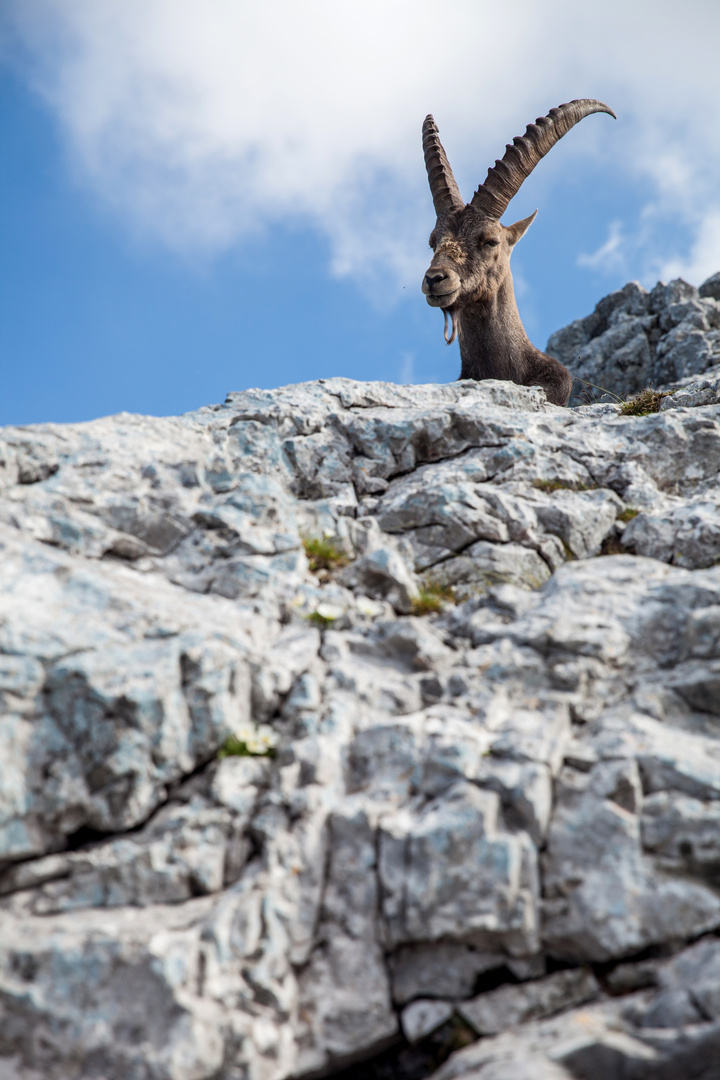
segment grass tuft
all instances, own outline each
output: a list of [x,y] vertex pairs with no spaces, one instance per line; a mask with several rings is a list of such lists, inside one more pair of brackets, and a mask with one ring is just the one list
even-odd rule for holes
[[[582,379],[574,375],[574,382],[579,382],[585,385],[588,389],[583,392],[584,400],[583,404],[594,404],[605,403],[604,399],[606,395],[614,399],[620,405],[623,399],[613,392],[605,388]],[[598,400],[596,396],[589,391],[596,390],[601,391],[601,398]]]
[[413,599],[411,606],[411,614],[418,616],[437,613],[443,610],[447,603],[457,603],[453,588],[434,581],[427,581],[420,589],[417,597]]
[[310,572],[317,573],[323,570],[327,572],[344,567],[351,561],[349,556],[340,548],[327,539],[306,537],[302,541],[309,563]]
[[620,410],[621,415],[643,416],[660,411],[661,402],[664,397],[671,396],[671,392],[655,390],[651,387],[646,387],[637,394],[621,403]]
[[627,523],[634,519],[641,512],[636,509],[628,507],[618,515],[616,520],[625,523]]

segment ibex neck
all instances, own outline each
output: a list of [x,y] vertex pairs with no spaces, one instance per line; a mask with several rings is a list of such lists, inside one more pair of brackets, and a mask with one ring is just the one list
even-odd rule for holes
[[[490,378],[512,378],[518,382],[518,366],[522,364],[528,349],[534,351],[522,325],[515,300],[512,279],[509,275],[493,298],[475,302],[464,307],[460,316],[459,339],[462,367],[460,377],[477,379]],[[510,365],[514,373],[510,374]]]

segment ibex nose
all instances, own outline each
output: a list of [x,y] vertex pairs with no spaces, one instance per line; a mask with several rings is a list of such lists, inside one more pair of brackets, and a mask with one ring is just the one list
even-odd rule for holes
[[431,289],[438,284],[447,278],[448,274],[444,271],[439,269],[430,269],[425,276],[425,281],[428,288]]
[[424,276],[422,283],[422,291],[429,305],[435,307],[442,306],[458,293],[460,286],[459,280],[452,269],[432,264]]

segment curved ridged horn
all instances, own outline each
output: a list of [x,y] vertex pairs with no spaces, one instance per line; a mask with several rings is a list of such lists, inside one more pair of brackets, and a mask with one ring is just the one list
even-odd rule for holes
[[507,144],[506,152],[502,160],[496,160],[495,166],[490,168],[486,179],[473,196],[471,204],[489,216],[499,220],[519,188],[545,154],[576,124],[585,117],[595,112],[604,112],[616,119],[615,111],[596,99],[577,99],[550,110],[547,116],[538,118],[535,123],[528,126],[524,135],[513,138],[513,144]]
[[437,216],[448,211],[463,208],[465,204],[461,196],[443,147],[439,139],[438,130],[432,115],[428,115],[423,124],[423,150],[430,188]]

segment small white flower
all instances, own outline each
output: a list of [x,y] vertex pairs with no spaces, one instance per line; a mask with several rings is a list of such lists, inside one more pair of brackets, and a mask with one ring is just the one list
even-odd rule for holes
[[236,739],[245,745],[249,754],[254,755],[264,755],[276,747],[278,742],[278,737],[271,727],[265,724],[244,726],[235,732]]

